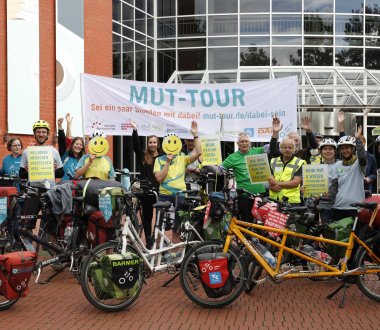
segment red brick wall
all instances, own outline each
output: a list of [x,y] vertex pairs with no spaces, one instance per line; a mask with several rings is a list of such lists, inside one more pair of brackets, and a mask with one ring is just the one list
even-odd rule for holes
[[[85,60],[85,72],[98,75],[107,76],[112,76],[112,1],[96,0],[84,0],[84,26],[85,40],[84,44]],[[40,118],[48,121],[52,128],[50,139],[51,144],[55,135],[56,119],[56,105],[55,32],[55,1],[49,0],[39,0],[39,22],[40,36],[39,40],[40,48]],[[9,153],[6,149],[3,138],[7,130],[7,52],[6,30],[7,24],[6,15],[6,1],[0,1],[0,160]],[[28,135],[23,135],[21,137],[25,148],[34,143],[33,137]],[[113,154],[113,147],[112,138],[109,138],[110,148],[108,155],[112,158]]]
[[[84,0],[84,71],[87,73],[96,75],[112,77],[112,24],[112,1],[96,0]],[[110,148],[108,155],[109,157],[113,158],[113,148],[112,137],[108,137]]]
[[0,152],[1,160],[7,153],[6,148],[3,142],[4,133],[5,133],[7,129],[6,125],[7,103],[7,93],[6,89],[7,83],[7,64],[6,60],[7,56],[7,46],[6,35],[7,31],[6,10],[6,1],[0,1]]

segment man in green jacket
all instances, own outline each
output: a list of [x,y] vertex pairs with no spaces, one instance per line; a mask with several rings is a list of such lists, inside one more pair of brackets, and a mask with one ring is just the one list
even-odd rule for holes
[[[249,175],[245,160],[245,157],[248,156],[265,153],[265,147],[255,147],[251,148],[250,136],[245,133],[239,133],[237,144],[239,150],[231,154],[223,161],[222,166],[225,169],[233,169],[237,186],[240,189],[244,189],[252,193],[265,193],[266,189],[262,183],[256,184],[251,184]],[[247,197],[244,197],[239,200],[239,208],[241,220],[253,222],[253,217],[251,213],[253,202],[253,200]],[[276,145],[279,132],[282,128],[280,121],[277,117],[274,117],[272,121],[272,136],[270,144],[275,143]]]

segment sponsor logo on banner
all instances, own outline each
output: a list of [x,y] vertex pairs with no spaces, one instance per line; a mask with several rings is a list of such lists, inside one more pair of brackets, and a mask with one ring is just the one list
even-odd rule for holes
[[250,137],[254,137],[254,128],[244,128],[244,133],[248,134]]
[[267,136],[272,134],[272,129],[271,127],[267,127],[265,128],[258,128],[258,136]]

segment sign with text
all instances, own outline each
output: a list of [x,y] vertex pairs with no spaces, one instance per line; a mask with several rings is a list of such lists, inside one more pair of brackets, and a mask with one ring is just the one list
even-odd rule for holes
[[222,163],[221,146],[219,137],[202,136],[200,139],[202,150],[202,165],[218,165]]
[[29,181],[33,182],[34,181],[55,180],[53,151],[51,146],[33,146],[27,148],[28,154],[28,169]]
[[315,164],[311,165],[302,165],[303,178],[304,192],[304,197],[308,197],[317,196],[328,192],[328,165],[324,164]]
[[218,136],[221,141],[235,141],[240,132],[246,132],[252,141],[268,142],[271,136],[272,116],[278,116],[284,128],[280,133],[280,139],[284,137],[286,132],[297,131],[297,105],[298,81],[296,76],[287,77],[269,80],[234,83],[212,84],[180,84],[144,82],[98,76],[87,74],[81,74],[82,112],[85,134],[89,134],[95,129],[101,129],[108,135],[132,135],[133,128],[131,124],[131,119],[139,124],[139,135],[145,136],[154,135],[163,136],[170,133],[175,133],[181,138],[192,138],[190,130],[192,120],[197,121],[200,135]]
[[268,157],[266,153],[262,154],[255,155],[247,156],[246,155],[245,159],[251,183],[267,182],[270,177],[270,169],[269,164]]

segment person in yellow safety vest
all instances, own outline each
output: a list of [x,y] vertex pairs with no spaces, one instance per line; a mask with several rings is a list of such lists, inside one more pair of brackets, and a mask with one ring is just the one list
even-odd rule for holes
[[295,149],[294,141],[289,138],[284,138],[280,145],[280,149],[282,156],[271,159],[271,172],[272,176],[269,180],[269,191],[270,197],[282,201],[284,196],[288,198],[288,203],[294,205],[301,205],[300,191],[300,187],[302,179],[302,165],[307,163],[305,161],[294,156],[293,153]]

